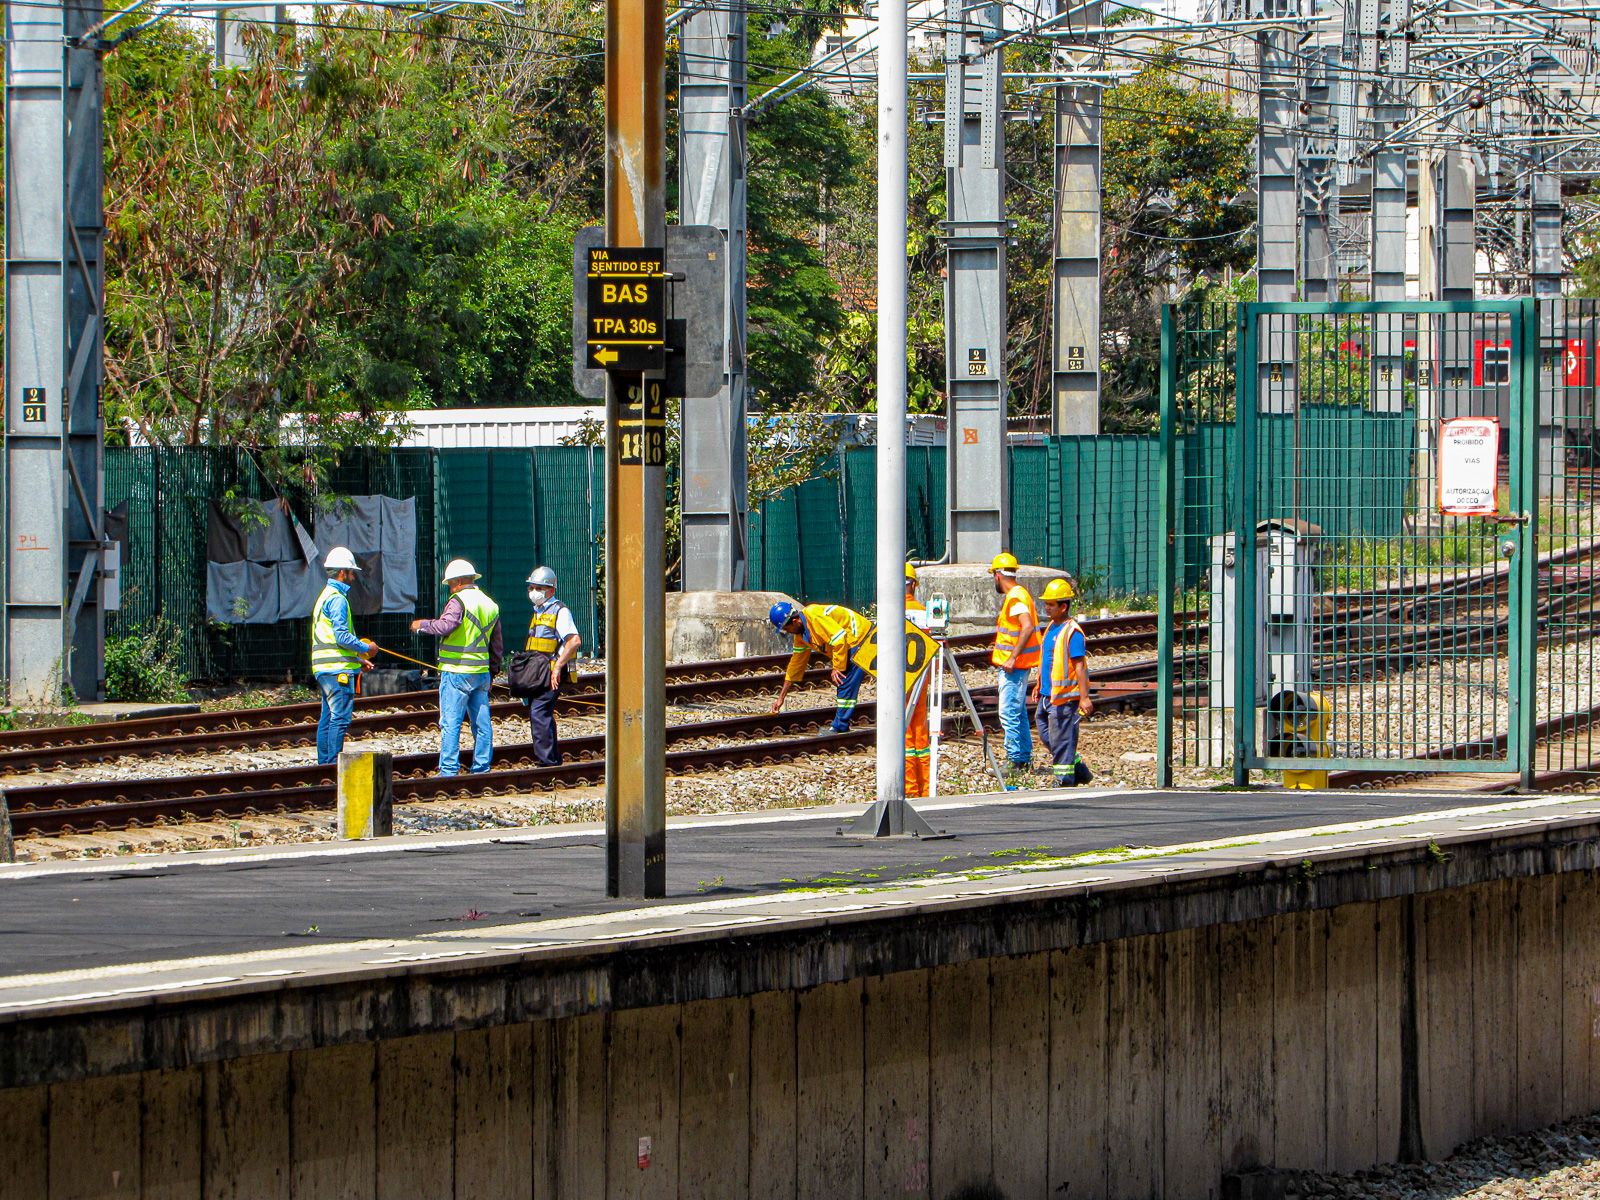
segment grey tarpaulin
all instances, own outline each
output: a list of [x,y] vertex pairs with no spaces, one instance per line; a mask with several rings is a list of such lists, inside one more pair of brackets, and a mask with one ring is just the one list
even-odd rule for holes
[[279,618],[283,620],[307,617],[312,614],[316,599],[326,584],[327,574],[318,563],[285,562],[276,564],[279,596]]
[[276,565],[247,562],[222,563],[207,562],[207,619],[233,624],[273,623],[279,620],[279,593]]
[[349,597],[352,614],[365,616],[384,612],[383,600],[384,592],[384,561],[380,552],[356,553],[355,558],[361,570],[350,590]]
[[253,562],[272,563],[292,560],[300,556],[299,544],[292,530],[289,515],[281,501],[272,500],[257,502],[260,518],[251,520],[247,535],[245,558]]
[[415,500],[381,497],[381,521],[380,546],[383,558],[383,579],[382,612],[407,612],[415,610],[418,592],[416,561],[416,521]]
[[336,546],[343,546],[358,556],[364,553],[376,553],[382,550],[381,540],[382,496],[354,496],[339,498],[317,512],[315,530],[316,544],[326,552]]

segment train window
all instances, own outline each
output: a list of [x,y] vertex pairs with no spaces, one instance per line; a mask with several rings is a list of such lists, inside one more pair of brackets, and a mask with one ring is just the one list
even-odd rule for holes
[[1511,378],[1511,348],[1508,342],[1499,344],[1480,340],[1476,343],[1477,357],[1474,383],[1480,386],[1508,385]]

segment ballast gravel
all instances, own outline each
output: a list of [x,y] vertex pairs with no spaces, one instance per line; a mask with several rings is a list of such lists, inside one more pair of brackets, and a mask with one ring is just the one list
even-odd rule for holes
[[1387,1165],[1343,1175],[1305,1172],[1289,1181],[1288,1194],[1342,1200],[1591,1200],[1600,1194],[1600,1114],[1592,1114],[1537,1131],[1496,1138],[1481,1138],[1468,1142],[1443,1161]]

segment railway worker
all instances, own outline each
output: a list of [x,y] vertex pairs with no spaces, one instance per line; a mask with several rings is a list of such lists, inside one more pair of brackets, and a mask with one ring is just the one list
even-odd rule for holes
[[1084,632],[1070,612],[1074,591],[1066,578],[1051,579],[1040,596],[1049,622],[1042,639],[1040,677],[1031,697],[1035,705],[1035,723],[1041,741],[1050,752],[1055,787],[1069,787],[1090,782],[1092,775],[1078,751],[1080,716],[1092,715]]
[[[929,706],[928,689],[932,683],[932,672],[930,669],[916,705],[907,720],[905,732],[905,796],[910,797],[926,797],[929,792],[930,757]],[[905,569],[905,604],[907,621],[925,632],[928,628],[927,607],[916,598],[917,577],[914,565],[908,562]]]
[[439,775],[452,777],[458,773],[460,733],[464,718],[470,720],[474,741],[472,773],[486,772],[491,764],[493,731],[490,713],[490,684],[503,659],[503,644],[498,605],[475,584],[479,576],[469,562],[457,558],[446,566],[443,581],[453,594],[438,619],[412,621],[411,630],[440,637],[439,653],[440,685],[439,699],[441,738],[439,758]]
[[361,569],[349,549],[341,546],[331,548],[323,563],[329,578],[313,609],[311,668],[322,696],[317,731],[318,764],[334,764],[342,748],[351,719],[360,670],[372,668],[372,658],[379,650],[377,643],[353,634],[348,593]]
[[571,610],[556,598],[557,576],[551,568],[539,565],[528,577],[528,597],[534,608],[525,646],[525,650],[544,654],[550,661],[550,692],[529,699],[529,720],[535,759],[540,765],[553,766],[561,763],[555,715],[556,702],[563,682],[576,683],[576,669],[571,664],[582,644]]
[[991,659],[998,672],[998,713],[1004,734],[1005,748],[1012,767],[1018,771],[1032,770],[1032,745],[1026,701],[1031,670],[1039,664],[1041,639],[1034,598],[1017,580],[1019,562],[1011,553],[1003,552],[992,561],[991,568],[995,589],[1003,598],[997,621],[995,643]]
[[870,636],[874,627],[866,618],[843,606],[812,604],[800,608],[787,601],[780,601],[769,610],[769,620],[776,629],[792,638],[793,653],[786,670],[785,679],[772,709],[774,713],[780,711],[787,695],[794,685],[802,681],[812,653],[828,655],[831,665],[830,677],[836,688],[836,712],[829,728],[834,732],[847,732],[854,714],[859,690],[868,672],[853,660],[854,653]]

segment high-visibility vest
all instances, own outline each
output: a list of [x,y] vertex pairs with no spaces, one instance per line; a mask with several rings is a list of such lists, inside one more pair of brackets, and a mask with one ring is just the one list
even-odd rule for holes
[[560,651],[561,639],[557,631],[558,615],[567,607],[553,598],[543,606],[535,609],[532,616],[525,646],[526,650],[539,652],[553,656]]
[[1052,643],[1053,650],[1049,673],[1049,697],[1052,705],[1063,706],[1072,700],[1081,698],[1078,677],[1071,671],[1070,643],[1072,636],[1082,630],[1075,618],[1069,617]]
[[1020,618],[1012,614],[1012,609],[1020,597],[1035,618],[1035,625],[1026,643],[1018,654],[1014,665],[1016,669],[1029,669],[1039,664],[1042,639],[1037,623],[1036,605],[1030,593],[1017,583],[1005,595],[997,621],[996,638],[991,660],[996,666],[1006,663],[1021,637],[1022,625]]
[[442,639],[438,654],[440,671],[464,674],[487,673],[490,665],[489,646],[492,628],[499,615],[498,605],[477,587],[470,587],[454,594],[463,608],[463,619],[456,629]]
[[[534,609],[525,645],[526,650],[542,653],[553,660],[559,652],[562,640],[557,630],[557,619],[566,606],[553,597],[541,607]],[[564,677],[570,681],[576,682],[577,674],[575,663],[568,662],[563,672]]]
[[311,655],[312,674],[319,674],[360,671],[361,661],[357,651],[341,646],[336,640],[333,624],[326,611],[327,602],[333,597],[344,605],[347,628],[350,621],[349,598],[329,582],[316,601],[313,617]]

